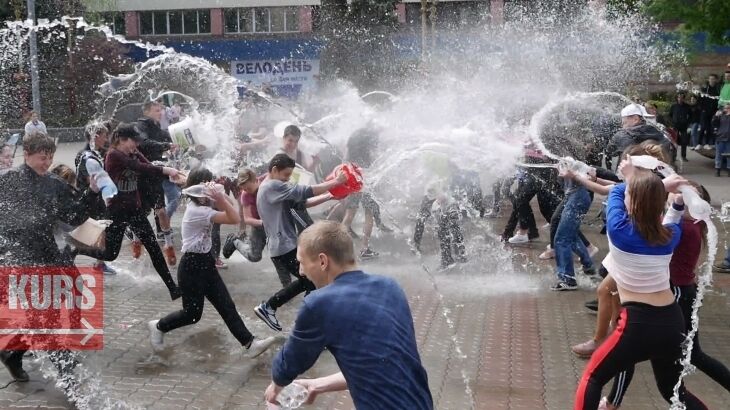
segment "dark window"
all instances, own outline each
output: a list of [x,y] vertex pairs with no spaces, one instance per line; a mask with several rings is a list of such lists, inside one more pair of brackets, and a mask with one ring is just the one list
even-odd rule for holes
[[153,12],[139,12],[140,28],[140,33],[143,35],[150,35],[154,34],[153,29]]
[[253,32],[253,20],[252,16],[254,9],[250,8],[239,9],[239,31],[247,33]]
[[255,32],[269,32],[269,10],[266,8],[254,8],[255,14]]
[[285,15],[286,9],[282,7],[274,7],[269,9],[270,19],[270,32],[284,32],[286,28],[285,25]]
[[113,33],[115,34],[124,35],[126,31],[125,17],[125,13],[115,13],[113,23]]
[[286,31],[293,32],[299,31],[298,16],[298,8],[294,7],[286,8]]
[[167,12],[163,11],[154,12],[154,35],[164,35],[168,33],[167,28]]
[[184,28],[184,34],[197,34],[198,30],[197,11],[195,10],[191,11],[187,10],[183,12]]
[[169,34],[182,34],[183,30],[182,29],[182,11],[168,11],[169,25]]
[[235,33],[239,31],[238,27],[238,23],[239,9],[227,9],[224,11],[225,23],[225,32],[230,33]]
[[210,10],[198,10],[199,28],[199,33],[211,33]]

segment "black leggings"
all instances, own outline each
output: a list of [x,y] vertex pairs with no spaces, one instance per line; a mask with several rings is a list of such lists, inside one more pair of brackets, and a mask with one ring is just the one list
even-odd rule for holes
[[[304,292],[308,293],[316,289],[314,284],[299,273],[299,263],[296,257],[297,248],[285,254],[271,258],[283,287],[266,302],[274,310],[285,304],[299,294]],[[291,276],[295,276],[296,280],[292,282]]]
[[[665,306],[659,307],[637,302],[628,302],[623,304],[616,328],[593,354],[583,373],[576,394],[575,409],[596,409],[599,403],[603,386],[616,375],[642,361],[650,360],[657,386],[664,399],[670,402],[674,387],[682,370],[679,360],[682,354],[682,345],[685,328],[680,307],[675,303]],[[682,385],[679,390],[679,398],[686,406],[688,410],[703,409],[707,408],[699,399],[694,396]]]
[[94,258],[106,261],[112,261],[116,259],[120,251],[126,228],[129,227],[132,231],[142,243],[149,254],[155,269],[169,290],[172,291],[177,288],[171,275],[155,235],[145,213],[139,209],[133,209],[129,210],[119,210],[110,212],[109,216],[113,223],[106,230],[106,242],[105,249],[101,250],[93,248],[79,248],[79,253]]
[[169,314],[160,319],[157,326],[160,331],[166,332],[198,322],[202,315],[204,304],[204,299],[208,299],[224,321],[230,331],[243,347],[248,345],[254,337],[247,328],[238,312],[225,284],[219,274],[215,266],[215,260],[211,253],[183,253],[178,269],[178,279],[182,295],[182,301],[183,309]]
[[[730,391],[730,370],[721,362],[703,352],[699,343],[698,332],[696,332],[693,341],[693,346],[691,360],[691,364],[695,366],[727,390]],[[691,320],[692,310],[692,306],[696,297],[696,285],[688,286],[673,286],[672,289],[676,299],[682,311],[686,330],[685,335],[689,332],[692,326]],[[614,378],[614,385],[608,397],[609,402],[616,406],[620,406],[624,396],[632,379],[634,371],[634,366],[632,366],[625,371],[621,373]]]
[[521,179],[514,197],[511,199],[513,207],[510,216],[503,232],[503,237],[511,237],[519,223],[519,228],[528,230],[528,236],[532,238],[540,236],[538,230],[533,211],[530,202],[537,195],[538,206],[541,214],[547,221],[551,221],[561,200],[560,196],[556,193],[556,189],[549,179],[543,180],[544,175],[540,174],[534,175],[529,173]]

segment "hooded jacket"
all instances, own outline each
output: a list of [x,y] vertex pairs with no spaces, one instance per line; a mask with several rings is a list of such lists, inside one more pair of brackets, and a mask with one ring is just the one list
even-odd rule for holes
[[659,129],[648,123],[644,123],[637,126],[621,129],[614,134],[607,148],[607,151],[611,157],[620,155],[628,146],[641,143],[648,140],[654,140],[665,149],[666,153],[670,151],[671,142]]
[[0,221],[0,266],[73,266],[73,262],[60,251],[54,238],[54,229],[57,223],[61,222],[74,226],[81,225],[89,216],[89,204],[93,196],[97,195],[88,189],[82,192],[77,191],[53,174],[39,175],[24,163],[16,168],[9,169],[0,176],[0,207],[4,214]]
[[137,130],[144,140],[139,145],[139,150],[147,160],[151,162],[163,160],[163,153],[169,150],[172,142],[169,132],[161,129],[159,124],[152,119],[147,117],[142,117],[137,120]]

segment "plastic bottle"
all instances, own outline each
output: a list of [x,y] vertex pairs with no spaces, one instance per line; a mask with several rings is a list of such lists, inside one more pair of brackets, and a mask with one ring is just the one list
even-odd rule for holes
[[292,383],[283,388],[278,395],[277,399],[280,404],[280,409],[283,410],[296,409],[302,406],[306,401],[308,397],[308,391],[306,387],[296,383]]
[[[208,195],[209,187],[205,184],[198,184],[193,186],[186,188],[182,190],[182,194],[193,197],[204,198],[209,198],[210,196]],[[224,192],[225,190],[224,186],[220,184],[214,184],[216,190],[220,192]]]
[[107,172],[103,170],[100,163],[92,159],[87,159],[86,166],[88,172],[90,176],[95,176],[96,182],[105,201],[115,196],[119,192],[115,184],[109,176]]
[[587,175],[592,167],[580,161],[568,156],[569,157],[564,157],[559,161],[558,168],[564,170],[569,170],[577,174]]

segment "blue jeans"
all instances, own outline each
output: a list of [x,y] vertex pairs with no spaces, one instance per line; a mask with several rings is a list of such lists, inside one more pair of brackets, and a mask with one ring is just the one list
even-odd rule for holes
[[181,196],[181,189],[175,184],[167,179],[163,179],[162,185],[166,201],[166,206],[165,208],[168,218],[172,218],[172,216],[178,207]]
[[715,168],[718,169],[726,168],[730,169],[730,158],[726,157],[721,154],[730,154],[730,141],[716,141],[715,148],[716,151],[715,156]]
[[730,267],[730,248],[729,246],[726,250],[726,255],[724,260],[722,263],[723,266]]
[[581,263],[585,269],[593,268],[593,262],[584,243],[579,239],[578,232],[583,218],[587,213],[591,204],[591,199],[588,192],[585,188],[581,187],[575,191],[567,195],[565,204],[555,236],[554,242],[555,250],[554,248],[557,268],[557,275],[559,280],[572,284],[576,284],[572,255],[574,251],[580,258]]
[[693,123],[691,124],[690,125],[690,129],[691,141],[690,145],[693,147],[699,144],[699,139],[700,123]]

